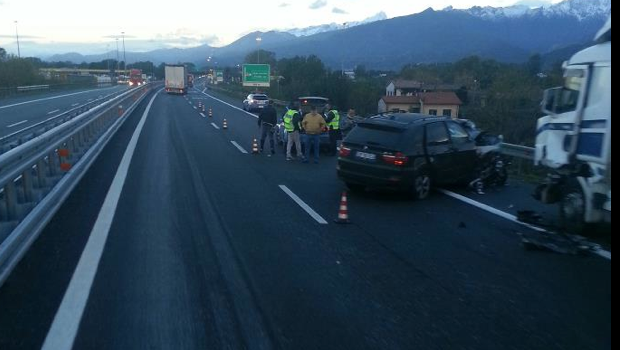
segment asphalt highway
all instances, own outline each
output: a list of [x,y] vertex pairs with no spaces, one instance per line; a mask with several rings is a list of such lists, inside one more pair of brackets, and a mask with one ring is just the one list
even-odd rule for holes
[[[30,349],[49,348],[100,349],[611,349],[611,261],[598,255],[566,255],[523,249],[518,233],[536,231],[439,191],[425,201],[414,201],[404,195],[374,192],[348,194],[349,225],[334,224],[344,186],[336,177],[336,157],[321,156],[319,164],[286,161],[281,147],[275,157],[251,154],[252,139],[259,136],[256,117],[237,108],[241,103],[195,89],[186,96],[159,94],[148,97],[123,126],[0,290],[0,349]],[[530,202],[509,198],[503,203],[499,195],[478,198],[506,213]],[[213,110],[212,119],[198,107],[198,102]],[[221,128],[226,118],[228,129]]]

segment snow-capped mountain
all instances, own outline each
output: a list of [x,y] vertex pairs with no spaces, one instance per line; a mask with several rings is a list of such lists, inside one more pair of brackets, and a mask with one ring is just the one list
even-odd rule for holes
[[333,31],[365,24],[387,19],[386,14],[382,11],[361,21],[356,21],[344,23],[333,23],[314,26],[303,28],[297,28],[285,30],[284,31],[292,34],[298,37],[307,36],[325,32]]
[[464,12],[477,17],[490,20],[501,20],[505,18],[513,18],[525,16],[535,16],[556,17],[565,16],[574,17],[581,21],[592,17],[607,16],[611,13],[611,0],[567,0],[562,2],[552,5],[535,8],[531,8],[525,5],[516,5],[505,7],[492,7],[488,6],[484,7],[477,6],[467,9],[455,9],[451,6],[444,9],[443,11],[451,11]]

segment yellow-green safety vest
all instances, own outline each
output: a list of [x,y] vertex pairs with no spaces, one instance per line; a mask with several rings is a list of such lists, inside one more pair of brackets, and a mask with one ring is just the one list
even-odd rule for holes
[[330,112],[334,114],[334,118],[332,120],[328,125],[332,130],[338,130],[340,126],[340,118],[339,114],[337,110],[332,110],[328,112]]
[[291,132],[294,131],[294,126],[292,122],[293,118],[293,117],[299,112],[293,109],[291,109],[287,111],[283,118],[284,126],[284,127],[287,132]]

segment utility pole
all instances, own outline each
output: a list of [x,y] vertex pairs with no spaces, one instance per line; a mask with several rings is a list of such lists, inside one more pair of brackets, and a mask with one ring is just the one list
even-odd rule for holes
[[18,26],[17,28],[18,21],[16,20],[14,21],[15,25],[16,41],[17,44],[18,58],[21,58],[20,49],[19,39],[18,30]]

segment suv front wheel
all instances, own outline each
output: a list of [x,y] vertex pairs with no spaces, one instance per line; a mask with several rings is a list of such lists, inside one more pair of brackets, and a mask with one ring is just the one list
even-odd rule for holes
[[421,200],[426,199],[430,195],[431,187],[431,177],[427,171],[422,171],[415,174],[411,190],[413,195],[415,199]]

